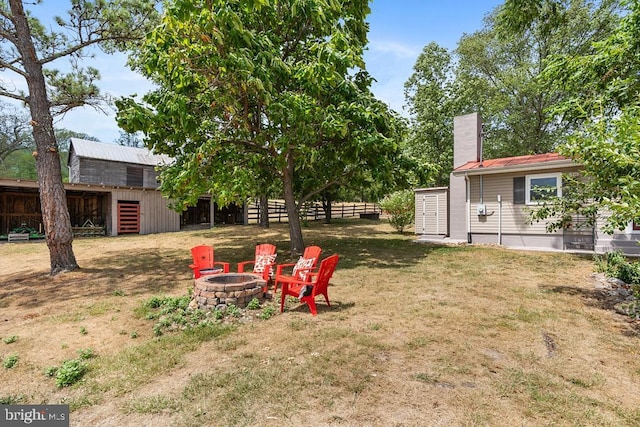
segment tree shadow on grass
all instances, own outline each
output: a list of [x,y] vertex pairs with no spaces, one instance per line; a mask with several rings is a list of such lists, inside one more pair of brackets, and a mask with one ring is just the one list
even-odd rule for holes
[[189,260],[184,258],[182,251],[167,251],[160,253],[154,250],[137,250],[135,255],[123,254],[96,258],[94,265],[51,277],[45,272],[16,273],[3,277],[0,281],[0,308],[12,303],[25,307],[35,308],[45,304],[54,304],[76,299],[110,296],[137,296],[135,295],[165,293],[184,288],[185,281],[189,281],[192,273],[188,266]]

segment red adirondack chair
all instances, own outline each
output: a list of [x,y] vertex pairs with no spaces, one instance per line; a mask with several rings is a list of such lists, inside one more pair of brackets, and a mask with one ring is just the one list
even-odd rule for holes
[[323,295],[328,306],[330,307],[330,303],[328,295],[328,285],[339,259],[339,255],[335,254],[326,258],[321,262],[317,272],[307,274],[307,280],[299,280],[294,279],[282,281],[282,286],[280,312],[283,312],[284,308],[285,300],[288,295],[298,297],[301,302],[307,304],[313,316],[317,315],[317,309],[315,301],[315,297],[319,295]]
[[207,275],[223,273],[228,273],[230,264],[226,262],[214,262],[214,250],[213,246],[203,245],[192,247],[191,251],[193,262],[189,267],[193,270],[194,279],[198,279],[202,276]]
[[[280,282],[294,279],[295,280],[305,280],[308,273],[312,272],[316,267],[322,251],[319,246],[307,246],[302,256],[296,263],[286,264],[280,264],[276,266],[276,270],[274,284],[274,293],[277,293],[278,283]],[[283,270],[288,268],[293,267],[291,274],[287,275],[283,273]]]
[[249,264],[253,264],[253,269],[251,273],[261,275],[263,279],[269,282],[274,275],[274,270],[276,255],[276,246],[268,243],[260,244],[255,247],[255,260],[244,261],[237,264],[237,269],[238,273],[243,273]]

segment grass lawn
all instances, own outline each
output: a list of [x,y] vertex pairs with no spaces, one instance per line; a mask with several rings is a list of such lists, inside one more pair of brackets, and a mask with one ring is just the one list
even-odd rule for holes
[[[341,257],[330,288],[331,309],[318,298],[318,316],[312,317],[307,308],[289,299],[285,312],[271,317],[259,315],[276,307],[276,299],[239,317],[180,332],[154,333],[155,320],[146,319],[142,306],[154,296],[186,296],[192,284],[189,248],[200,243],[215,245],[216,260],[234,263],[252,258],[255,243],[276,243],[279,263],[290,262],[287,225],[275,225],[265,231],[253,226],[230,226],[206,230],[152,235],[77,239],[73,245],[81,270],[48,278],[49,256],[44,242],[0,244],[0,359],[0,404],[67,403],[71,408],[71,426],[532,426],[634,426],[640,424],[640,344],[638,324],[614,312],[605,292],[594,287],[592,259],[569,254],[514,251],[490,246],[443,246],[416,243],[413,234],[396,235],[388,224],[363,220],[340,220],[331,225],[312,223],[304,230],[305,244],[322,246],[324,257],[337,252]],[[84,361],[88,370],[79,382],[60,388],[45,372],[87,352],[95,356]]]

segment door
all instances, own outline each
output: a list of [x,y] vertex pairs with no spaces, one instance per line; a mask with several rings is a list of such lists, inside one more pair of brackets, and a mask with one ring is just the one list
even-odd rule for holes
[[118,234],[135,234],[140,232],[140,206],[138,201],[118,201],[118,210],[117,215],[118,219],[117,230]]

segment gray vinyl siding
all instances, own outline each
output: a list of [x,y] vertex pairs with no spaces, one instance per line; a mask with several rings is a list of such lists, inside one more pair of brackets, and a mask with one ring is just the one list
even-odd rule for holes
[[[484,175],[482,186],[483,190],[482,201],[486,204],[487,216],[477,216],[477,207],[480,202],[480,176],[470,176],[471,201],[470,206],[470,217],[471,233],[498,234],[499,230],[502,234],[526,234],[535,235],[562,234],[561,230],[550,234],[546,230],[546,222],[528,224],[529,213],[526,211],[536,206],[513,203],[513,178],[521,176],[542,173],[546,174],[560,172],[565,173],[569,170],[546,170],[542,172],[531,171],[526,173],[521,172],[490,175]],[[502,199],[502,225],[500,231],[499,228],[500,206],[497,200],[499,194]]]

